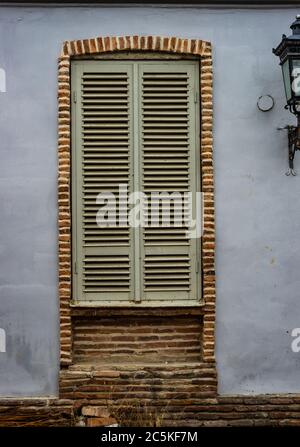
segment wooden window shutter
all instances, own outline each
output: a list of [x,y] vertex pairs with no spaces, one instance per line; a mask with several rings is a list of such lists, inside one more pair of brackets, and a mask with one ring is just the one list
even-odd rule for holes
[[[141,187],[148,197],[153,192],[175,194],[192,193],[191,207],[184,207],[184,218],[189,214],[195,219],[197,197],[195,193],[200,190],[199,179],[200,162],[199,155],[199,120],[198,109],[199,75],[197,62],[182,62],[146,63],[140,66],[141,118],[140,126],[141,138]],[[170,226],[164,226],[161,205],[157,211],[157,218],[160,225],[156,227],[150,225],[142,230],[141,248],[143,261],[143,300],[151,302],[185,303],[196,302],[200,299],[199,240],[187,238],[188,227],[183,220],[183,226],[174,224],[174,202],[170,199]]]
[[[96,202],[98,194],[107,192],[118,193],[119,185],[126,185],[129,193],[133,189],[132,178],[132,66],[122,62],[115,64],[105,62],[85,61],[72,64],[72,89],[75,93],[72,118],[73,132],[73,178],[72,200],[73,214],[73,241],[74,299],[78,300],[114,302],[119,301],[128,301],[132,298],[133,286],[132,230],[128,226],[99,228],[96,221],[97,212],[101,206]],[[122,209],[118,201],[117,206],[117,218]]]
[[[196,191],[200,191],[199,106],[199,69],[197,61],[75,61],[72,66],[72,90],[77,95],[73,97],[72,118],[72,171],[73,299],[77,301],[93,301],[110,305],[132,302],[143,305],[190,305],[199,303],[201,288],[199,262],[200,244],[198,239],[190,239],[186,237],[187,226],[173,226],[174,216],[171,211],[171,226],[151,226],[132,228],[128,226],[101,228],[97,227],[96,214],[100,207],[96,200],[98,194],[105,192],[119,193],[119,184],[127,185],[128,193],[141,190],[149,199],[151,193],[192,193],[193,200],[191,208],[184,211],[195,217],[196,209]],[[117,215],[124,213],[117,201]],[[160,207],[157,216],[160,224],[162,217]]]

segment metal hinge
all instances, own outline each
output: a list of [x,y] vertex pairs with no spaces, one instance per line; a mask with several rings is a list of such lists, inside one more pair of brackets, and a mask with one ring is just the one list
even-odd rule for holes
[[199,273],[199,261],[197,261],[196,264],[196,273]]
[[198,103],[199,93],[200,92],[195,91],[194,102],[197,103]]
[[73,102],[76,103],[77,101],[77,92],[75,91],[73,91]]
[[77,268],[77,262],[74,262],[74,274],[77,274],[78,273]]

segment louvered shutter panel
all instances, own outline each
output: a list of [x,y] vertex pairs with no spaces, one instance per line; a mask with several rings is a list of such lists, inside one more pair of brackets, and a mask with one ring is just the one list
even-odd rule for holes
[[[134,191],[144,191],[149,199],[152,192],[176,193],[193,192],[192,206],[184,212],[196,216],[196,191],[200,190],[198,173],[200,169],[199,150],[199,106],[196,102],[196,94],[199,90],[199,76],[197,62],[188,61],[157,62],[151,61],[77,61],[72,64],[72,91],[77,93],[72,109],[72,173],[73,297],[75,301],[93,301],[107,305],[134,301],[143,305],[160,305],[195,304],[199,303],[201,286],[198,257],[200,252],[199,240],[186,238],[187,226],[173,226],[174,215],[171,211],[171,227],[162,226],[161,207],[157,215],[159,227],[132,228],[128,226],[101,228],[97,225],[96,216],[100,206],[96,200],[100,192],[118,193],[120,184],[128,186],[128,194]],[[119,199],[117,205],[117,218],[127,213]]]
[[[73,295],[75,300],[112,302],[132,300],[133,288],[132,230],[127,226],[102,228],[97,225],[96,216],[102,205],[97,204],[97,195],[102,192],[118,193],[119,184],[127,185],[128,192],[132,191],[132,65],[121,62],[117,64],[100,61],[87,61],[83,62],[75,62],[72,67],[72,88],[77,93],[76,103],[73,108],[72,120],[73,128],[73,178],[73,217],[73,234],[74,286]],[[117,217],[125,211],[117,201]]]
[[[140,123],[141,163],[141,188],[149,198],[151,192],[184,193],[193,192],[193,198],[191,207],[185,207],[184,212],[196,217],[196,191],[200,191],[197,173],[200,169],[199,152],[199,137],[197,109],[198,73],[198,67],[196,63],[185,63],[175,62],[155,63],[143,63],[139,69],[141,119]],[[171,207],[170,220],[171,226],[165,228],[162,224],[161,206],[158,211],[159,227],[150,226],[143,229],[142,234],[141,248],[143,263],[142,269],[143,283],[143,302],[167,302],[175,304],[179,302],[197,302],[200,297],[200,283],[198,263],[199,245],[199,240],[187,238],[186,233],[188,226],[175,226]]]

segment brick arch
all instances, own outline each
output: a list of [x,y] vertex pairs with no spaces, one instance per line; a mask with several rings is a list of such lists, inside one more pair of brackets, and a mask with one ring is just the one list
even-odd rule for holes
[[196,39],[186,39],[175,37],[147,36],[133,36],[115,37],[105,36],[107,37],[102,37],[80,40],[67,41],[63,44],[61,56],[76,56],[118,51],[152,51],[167,52],[185,54],[191,54],[201,56],[205,56],[210,54],[211,48],[210,42]]
[[71,138],[70,134],[71,102],[70,64],[73,57],[125,51],[154,51],[160,53],[173,53],[198,56],[200,61],[200,90],[201,134],[200,138],[202,191],[204,196],[203,207],[204,218],[203,223],[202,250],[202,294],[205,304],[203,308],[203,361],[213,365],[215,361],[214,354],[215,339],[214,335],[215,323],[215,273],[214,264],[215,242],[214,205],[214,192],[212,138],[213,105],[212,100],[212,55],[210,42],[194,39],[186,39],[175,37],[145,36],[126,36],[122,37],[102,37],[64,42],[58,64],[58,212],[59,244],[59,289],[60,311],[60,343],[61,365],[69,365],[72,361],[72,335],[70,302],[71,298],[71,206],[70,188],[71,184]]

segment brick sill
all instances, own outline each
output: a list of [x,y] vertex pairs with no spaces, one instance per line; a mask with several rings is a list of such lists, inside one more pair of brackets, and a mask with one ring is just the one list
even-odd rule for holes
[[189,315],[202,316],[204,311],[204,303],[198,304],[197,306],[171,307],[164,306],[164,307],[127,307],[121,306],[117,307],[102,306],[96,305],[92,306],[80,305],[70,305],[70,312],[72,317],[109,316],[113,317],[114,316],[120,317],[121,316],[145,316],[162,317],[167,315],[170,316],[185,316]]
[[141,362],[137,361],[117,362],[116,361],[112,362],[107,360],[95,362],[81,361],[77,361],[68,367],[68,372],[76,371],[85,372],[96,372],[103,376],[109,371],[140,371],[152,369],[170,371],[174,374],[180,370],[204,370],[209,373],[213,371],[216,375],[215,364],[212,363],[208,365],[201,360],[197,361],[193,361],[183,362],[170,360],[161,362],[157,361],[150,362],[152,361]]
[[200,301],[189,301],[186,303],[180,302],[180,304],[173,304],[172,302],[154,301],[151,303],[144,304],[139,302],[118,302],[108,301],[104,302],[98,301],[84,301],[86,302],[72,301],[70,303],[70,307],[75,308],[91,308],[89,307],[98,308],[122,308],[126,309],[129,308],[133,309],[146,308],[156,308],[158,309],[164,307],[171,308],[192,308],[203,307],[206,303],[202,300]]

